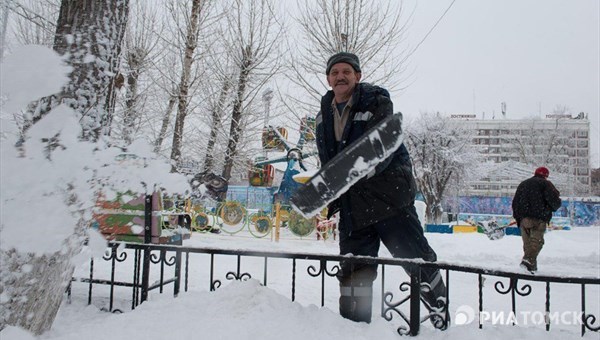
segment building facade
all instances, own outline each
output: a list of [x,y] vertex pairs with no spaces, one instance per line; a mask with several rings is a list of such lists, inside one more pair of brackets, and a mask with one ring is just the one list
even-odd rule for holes
[[547,115],[542,118],[516,119],[506,119],[504,115],[498,119],[477,119],[475,115],[464,114],[450,116],[452,122],[461,125],[473,133],[473,143],[479,147],[486,159],[499,165],[485,178],[468,181],[468,195],[501,196],[513,195],[519,183],[532,175],[536,166],[545,166],[550,169],[553,182],[560,185],[562,194],[571,196],[589,194],[591,186],[590,151],[590,122],[582,112],[574,118],[569,115]]

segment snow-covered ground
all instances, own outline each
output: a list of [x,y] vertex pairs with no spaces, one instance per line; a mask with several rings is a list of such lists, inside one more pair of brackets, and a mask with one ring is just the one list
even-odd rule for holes
[[[208,255],[192,255],[190,259],[190,283],[187,291],[173,299],[171,286],[166,287],[164,295],[152,290],[149,300],[134,310],[130,310],[131,289],[116,288],[115,308],[123,309],[124,314],[113,314],[99,310],[107,307],[108,286],[95,286],[93,305],[87,307],[87,284],[74,283],[71,304],[63,303],[52,330],[37,338],[46,339],[274,339],[397,339],[398,316],[390,323],[379,317],[380,296],[374,298],[374,321],[370,324],[354,323],[340,317],[337,312],[338,288],[334,278],[326,280],[325,307],[320,308],[320,279],[306,275],[305,267],[314,263],[298,263],[296,301],[291,302],[291,261],[286,259],[269,260],[267,287],[262,286],[263,259],[242,258],[240,271],[251,273],[254,277],[247,281],[230,281],[225,278],[226,271],[236,271],[235,256],[215,256],[215,278],[223,283],[215,292],[209,292]],[[551,332],[546,332],[539,317],[544,309],[545,283],[519,281],[519,285],[530,283],[533,293],[524,297],[517,296],[517,325],[484,322],[483,329],[479,329],[477,317],[469,323],[469,312],[478,310],[477,275],[451,272],[450,281],[450,314],[453,318],[453,325],[445,332],[433,329],[428,322],[422,324],[419,338],[438,339],[529,339],[580,339],[580,325],[573,325],[573,315],[581,310],[580,285],[551,284],[551,311],[560,312],[563,320],[552,324]],[[600,277],[600,227],[583,227],[568,231],[551,231],[546,234],[546,244],[539,258],[539,275]],[[426,233],[427,237],[438,254],[439,261],[519,272],[518,265],[521,254],[521,239],[515,236],[505,236],[502,240],[491,241],[481,234],[444,234]],[[285,229],[279,242],[271,241],[269,237],[257,239],[242,232],[236,235],[194,233],[190,240],[184,242],[185,246],[284,252],[304,252],[322,254],[338,254],[338,245],[334,240],[316,241],[315,235],[301,240],[288,234]],[[500,280],[506,284],[508,280],[485,275],[484,309],[490,313],[505,313],[505,322],[511,309],[510,295],[501,295],[494,291],[494,283]],[[586,290],[586,312],[600,317],[600,288],[587,285]],[[1,339],[28,339],[29,335],[15,328],[8,328],[0,334]],[[386,281],[406,281],[406,275],[386,266]],[[109,268],[105,261],[94,262],[97,277],[109,278]],[[117,276],[130,281],[131,272],[125,265],[117,265]],[[588,331],[584,339],[598,339],[600,334]],[[85,265],[78,269],[77,275],[85,276],[89,267]],[[396,301],[400,292],[388,283],[386,290],[394,291]],[[383,247],[380,256],[390,257]],[[379,277],[374,287],[380,287]]]

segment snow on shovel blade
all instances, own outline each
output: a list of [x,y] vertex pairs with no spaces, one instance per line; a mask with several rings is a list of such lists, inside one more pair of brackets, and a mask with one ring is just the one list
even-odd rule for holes
[[387,117],[372,128],[359,139],[354,142],[337,155],[317,172],[305,185],[301,186],[291,198],[290,203],[292,208],[307,218],[314,216],[330,203],[342,195],[354,184],[375,169],[377,165],[393,154],[402,144],[403,138],[401,127],[402,115],[398,113]]

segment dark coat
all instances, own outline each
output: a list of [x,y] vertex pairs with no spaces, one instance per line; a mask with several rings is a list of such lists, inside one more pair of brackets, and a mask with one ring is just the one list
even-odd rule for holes
[[551,182],[542,177],[534,176],[522,182],[521,182],[517,189],[513,198],[512,204],[513,216],[519,225],[523,218],[533,218],[541,220],[547,223],[551,220],[553,212],[559,209],[561,205],[560,193]]
[[[375,174],[364,178],[354,185],[343,195],[329,205],[328,215],[332,215],[336,212],[341,210],[342,215],[351,219],[352,230],[358,230],[399,214],[404,208],[414,205],[416,186],[412,173],[412,167],[409,155],[403,143],[396,152],[383,162],[377,166]],[[379,87],[364,83],[359,83],[353,94],[353,104],[340,143],[335,140],[332,102],[335,94],[329,90],[321,99],[321,109],[316,119],[316,140],[321,164],[325,164],[346,147],[359,138],[370,128],[385,117],[393,113],[393,105],[389,97],[388,91]]]

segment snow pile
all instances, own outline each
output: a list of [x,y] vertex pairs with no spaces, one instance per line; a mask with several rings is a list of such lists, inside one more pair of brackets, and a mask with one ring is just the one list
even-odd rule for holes
[[63,328],[57,325],[46,335],[45,339],[80,339],[82,329],[86,329],[86,340],[101,339],[163,339],[168,338],[165,329],[176,339],[279,339],[294,340],[317,339],[340,339],[340,335],[352,335],[346,339],[398,339],[395,330],[386,321],[378,319],[371,325],[352,322],[342,318],[335,312],[312,305],[304,307],[279,294],[270,288],[261,286],[255,279],[243,282],[235,281],[213,292],[190,292],[179,298],[174,299],[166,294],[153,301],[143,304],[133,312],[119,315],[99,312],[93,308],[84,307],[68,317],[80,320]]
[[[400,338],[392,324],[376,316],[371,324],[357,323],[342,318],[334,311],[313,305],[303,306],[279,294],[270,288],[261,286],[255,279],[243,282],[235,281],[212,292],[189,292],[175,299],[169,294],[162,295],[139,306],[135,311],[122,314],[113,314],[99,311],[96,307],[82,305],[62,309],[58,318],[69,322],[59,322],[46,334],[36,337],[16,327],[8,327],[0,333],[2,340],[72,340],[102,340],[109,338],[116,340],[144,339],[148,340],[179,339],[302,340],[311,339],[336,340],[361,339],[396,340]],[[486,326],[481,330],[475,322],[462,326],[453,326],[444,332],[423,326],[418,337],[422,339],[501,340],[509,339],[552,340],[581,339],[577,333],[556,331],[548,332],[539,328],[516,326]],[[584,338],[594,338],[597,334],[588,332]]]

